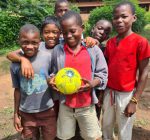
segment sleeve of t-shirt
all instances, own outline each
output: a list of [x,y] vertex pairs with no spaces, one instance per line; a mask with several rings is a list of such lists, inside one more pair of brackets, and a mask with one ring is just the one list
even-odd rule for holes
[[144,38],[142,38],[139,43],[138,46],[138,60],[140,61],[146,58],[149,58],[150,56],[150,44],[147,42],[149,41]]
[[95,47],[95,53],[94,53],[96,56],[96,64],[94,73],[94,77],[96,77],[100,79],[100,84],[98,88],[100,90],[104,90],[106,87],[108,79],[108,69],[106,61],[102,52],[100,48],[96,47],[98,48]]
[[108,59],[109,51],[108,53],[109,47],[109,42],[110,42],[109,40],[106,44],[105,50],[104,53],[105,58]]
[[12,80],[12,84],[13,88],[20,88],[19,80],[19,76],[17,72],[17,67],[14,67],[16,66],[12,63],[10,67],[10,71]]

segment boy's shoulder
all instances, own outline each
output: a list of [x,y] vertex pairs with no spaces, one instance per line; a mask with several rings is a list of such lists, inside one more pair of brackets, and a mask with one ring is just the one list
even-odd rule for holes
[[146,38],[136,33],[134,33],[132,34],[135,39],[139,41],[148,41]]

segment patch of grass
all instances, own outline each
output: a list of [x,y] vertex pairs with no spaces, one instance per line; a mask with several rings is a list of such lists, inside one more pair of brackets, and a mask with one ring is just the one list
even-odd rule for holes
[[138,127],[144,127],[150,124],[150,121],[146,119],[142,119],[138,120],[135,120],[134,125]]
[[1,48],[0,51],[0,56],[2,56],[6,54],[11,51],[17,50],[19,47],[18,45],[14,45],[11,47],[5,48]]
[[13,108],[9,107],[6,108],[0,111],[0,114],[7,115],[9,115],[13,113]]

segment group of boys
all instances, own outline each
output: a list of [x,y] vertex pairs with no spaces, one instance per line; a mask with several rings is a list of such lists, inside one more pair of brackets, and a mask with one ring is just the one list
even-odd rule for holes
[[[108,39],[113,26],[106,20],[101,20],[96,23],[91,32],[92,37],[99,41],[99,47],[95,46],[87,49],[82,41],[83,26],[81,18],[79,14],[69,10],[69,6],[67,0],[57,0],[55,7],[55,14],[60,18],[60,22],[65,43],[57,45],[53,50],[51,57],[48,52],[43,52],[38,50],[40,39],[40,34],[38,29],[33,25],[25,25],[20,29],[19,38],[19,42],[23,52],[19,57],[25,57],[29,59],[34,69],[34,77],[28,79],[21,75],[21,63],[12,63],[11,70],[13,85],[15,89],[14,94],[15,99],[14,118],[15,126],[16,130],[22,132],[22,138],[30,138],[34,140],[38,140],[40,138],[39,131],[41,131],[44,140],[53,140],[56,136],[60,139],[67,140],[75,136],[76,122],[78,122],[82,138],[86,140],[114,140],[114,127],[117,122],[118,129],[118,140],[131,140],[133,124],[137,104],[143,91],[148,75],[148,66],[150,54],[150,47],[147,40],[132,31],[132,24],[136,21],[136,17],[134,5],[129,2],[122,2],[115,6],[113,13],[113,25],[118,35],[110,39],[109,39],[105,47],[102,46],[102,42]],[[54,76],[62,67],[71,67],[77,69],[81,75],[83,83],[77,94],[67,96],[57,93],[53,74]],[[103,116],[102,123],[102,134],[96,113],[100,108],[102,103]],[[57,121],[57,129],[56,126],[56,118],[53,106],[54,105],[53,100],[59,100],[59,111]],[[138,80],[136,81],[137,70],[139,70]],[[96,104],[96,111],[94,104]],[[106,65],[105,57],[107,61]],[[48,83],[50,87],[48,89]]]

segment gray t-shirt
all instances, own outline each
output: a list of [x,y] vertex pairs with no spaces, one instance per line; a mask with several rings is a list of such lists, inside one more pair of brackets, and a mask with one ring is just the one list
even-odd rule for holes
[[54,49],[47,49],[45,43],[46,42],[40,42],[39,50],[46,51],[52,53],[52,50]]
[[30,113],[34,113],[43,111],[48,109],[53,106],[53,102],[51,96],[51,92],[49,88],[48,87],[47,82],[46,80],[50,73],[51,63],[51,53],[44,51],[39,50],[36,56],[32,57],[30,60],[34,70],[34,78],[32,79],[27,79],[21,75],[20,63],[12,63],[10,68],[12,79],[14,89],[15,88],[19,88],[20,90],[21,96],[20,105],[19,109],[24,112]]

